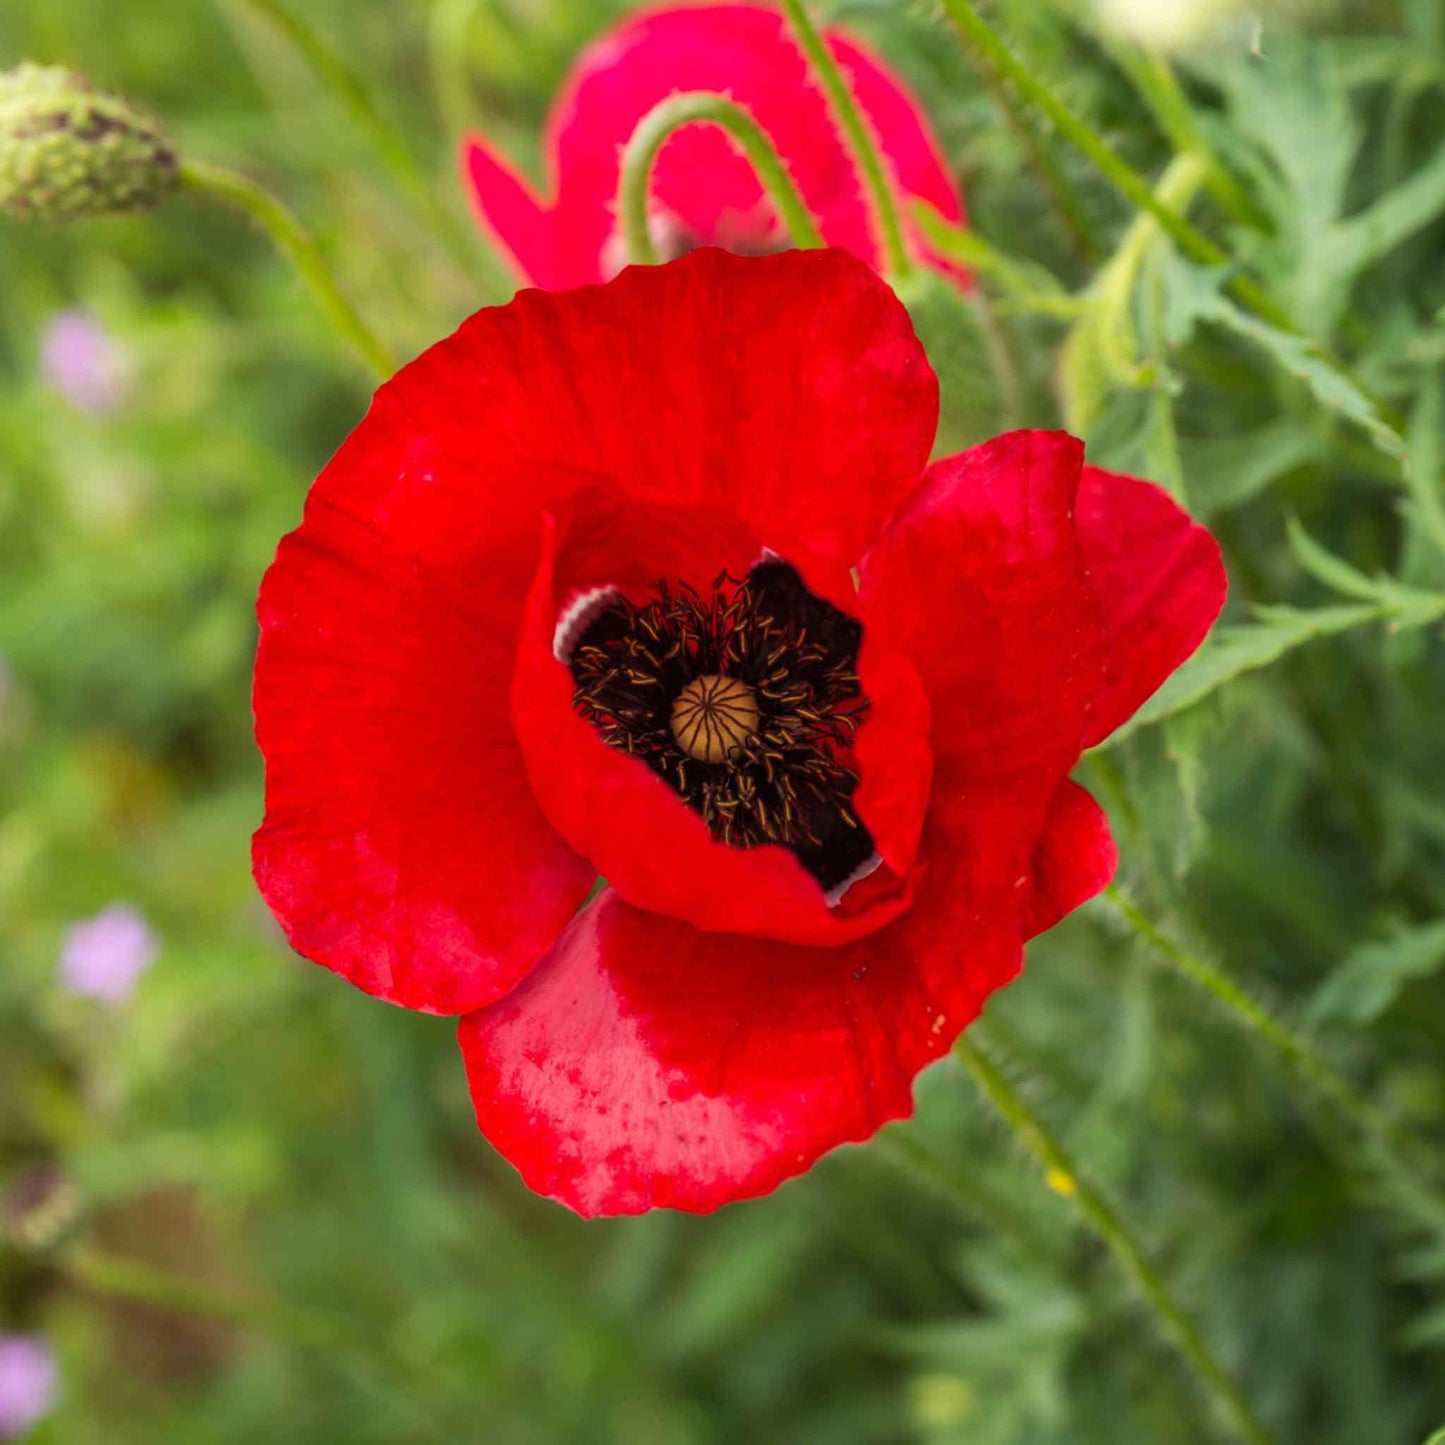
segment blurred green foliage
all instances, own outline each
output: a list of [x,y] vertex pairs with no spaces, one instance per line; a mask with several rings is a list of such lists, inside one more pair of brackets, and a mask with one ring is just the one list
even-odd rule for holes
[[[190,1282],[185,1308],[118,1299],[115,1279],[69,1258],[0,1254],[0,1329],[40,1329],[61,1350],[65,1396],[36,1438],[61,1444],[288,1441],[877,1442],[1060,1445],[1216,1441],[1220,1429],[1120,1275],[948,1062],[920,1081],[920,1118],[888,1133],[943,1166],[914,1173],[889,1146],[843,1150],[771,1198],[700,1219],[665,1216],[585,1224],[527,1193],[475,1132],[448,1023],[385,1010],[289,955],[252,890],[246,849],[261,803],[247,698],[256,582],[314,474],[366,405],[364,380],[265,241],[216,210],[177,201],[161,214],[51,233],[0,224],[0,738],[0,1186],[31,1164],[59,1160],[81,1188],[85,1248]],[[1445,1138],[1445,658],[1437,609],[1445,579],[1445,14],[1436,0],[1367,5],[1304,34],[1267,19],[1175,59],[1189,130],[1246,201],[1203,182],[1177,204],[1262,280],[1302,334],[1266,324],[1147,231],[1094,171],[1046,129],[1010,123],[930,6],[855,0],[830,11],[873,40],[923,96],[963,181],[975,231],[1011,261],[972,303],[921,280],[907,296],[944,381],[948,447],[1015,425],[1077,421],[1097,463],[1152,474],[1182,493],[1225,541],[1234,592],[1226,629],[1139,728],[1084,763],[1122,844],[1124,885],[1152,916],[1301,1024],[1329,1060],[1427,1146]],[[1445,1206],[1427,1152],[1407,1171],[1378,1157],[1299,1087],[1270,1052],[1151,955],[1101,902],[1033,946],[1027,975],[991,1007],[986,1028],[1024,1092],[1128,1217],[1213,1348],[1284,1443],[1416,1445],[1445,1417]],[[535,168],[539,119],[578,45],[623,7],[609,0],[315,0],[303,12],[357,73],[425,178],[410,187],[256,0],[13,0],[0,11],[0,69],[27,57],[74,66],[163,113],[185,152],[239,166],[269,184],[314,225],[345,286],[391,345],[413,352],[509,289],[505,269],[470,233],[452,154],[457,132],[483,125]],[[1043,80],[1145,176],[1161,175],[1178,142],[1124,39],[1101,37],[1083,6],[995,0],[988,15]],[[137,901],[163,938],[162,957],[128,1006],[111,1013],[54,987],[62,930],[115,898]],[[84,415],[43,380],[39,341],[56,311],[81,306],[129,357],[127,395],[112,414]],[[1030,304],[1040,266],[1078,306]],[[251,1324],[224,1320],[234,1299],[256,1304]]]

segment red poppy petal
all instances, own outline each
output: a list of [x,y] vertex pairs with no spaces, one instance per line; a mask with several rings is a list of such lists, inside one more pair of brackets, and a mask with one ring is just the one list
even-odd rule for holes
[[537,286],[556,288],[569,283],[557,256],[558,238],[556,218],[551,208],[538,199],[526,178],[481,137],[468,137],[462,147],[463,176],[479,221],[505,255],[510,255],[522,277]]
[[[632,501],[601,489],[588,489],[556,508],[522,624],[513,683],[513,719],[536,797],[555,827],[630,903],[713,930],[831,946],[874,930],[908,906],[911,891],[902,885],[883,892],[881,879],[830,909],[820,886],[790,851],[777,845],[741,850],[713,840],[703,820],[642,762],[609,745],[573,705],[574,680],[555,650],[571,614],[611,586],[638,600],[652,593],[658,578],[689,583],[705,594],[721,570],[743,577],[761,550],[738,519],[701,509],[679,509]],[[860,761],[875,780],[858,803],[871,827],[877,818],[879,852],[902,873],[911,865],[928,793],[927,702],[911,665],[865,645],[859,669],[872,706],[860,733]]]
[[1199,646],[1225,604],[1227,579],[1218,543],[1154,483],[1085,466],[1076,502],[1078,534],[1090,581],[1097,596],[1112,656],[1112,676],[1108,686],[1094,701],[1085,745],[1095,746],[1128,719]]
[[639,500],[715,508],[741,517],[765,545],[782,555],[803,549],[851,565],[922,472],[937,424],[938,386],[904,308],[878,276],[841,250],[743,258],[708,248],[666,266],[630,268],[609,285],[555,293],[524,291],[506,306],[482,311],[407,371],[406,406],[429,454],[412,459],[415,474],[439,451],[474,468],[474,487],[514,489],[519,506],[537,496],[533,473],[566,467],[602,475]]
[[822,950],[708,933],[630,907],[608,889],[577,918],[552,953],[505,1001],[461,1021],[460,1037],[480,1129],[534,1188],[585,1215],[638,1213],[657,1206],[700,1212],[767,1192],[840,1143],[861,1140],[912,1109],[912,1081],[921,1068],[947,1050],[990,993],[1016,976],[1021,956],[1017,911],[979,888],[959,848],[942,848],[913,911],[886,930],[839,949]]
[[[267,766],[266,817],[252,850],[257,883],[297,950],[376,996],[416,1009],[455,1014],[505,994],[549,946],[586,895],[596,872],[557,837],[530,794],[508,718],[510,654],[521,588],[516,542],[472,551],[477,576],[461,575],[437,553],[426,567],[397,545],[397,537],[424,538],[427,527],[402,525],[399,509],[444,508],[441,485],[407,497],[400,452],[408,446],[404,416],[384,399],[316,483],[302,528],[284,540],[262,586],[258,610],[261,626],[254,695],[257,735]],[[376,525],[387,506],[396,512],[394,536]],[[535,543],[526,535],[519,555],[532,554]]]
[[919,669],[931,701],[934,757],[959,783],[1004,776],[1029,777],[1045,802],[1078,757],[1087,708],[1102,688],[1104,656],[1096,605],[1077,544],[1072,513],[1082,462],[1082,444],[1063,433],[1023,430],[935,463],[860,567],[864,625],[887,647],[907,654]]
[[1117,869],[1118,854],[1105,813],[1089,793],[1071,780],[1065,780],[1053,796],[1043,836],[1033,858],[1032,887],[1024,921],[1027,938],[1044,932],[1109,885]]

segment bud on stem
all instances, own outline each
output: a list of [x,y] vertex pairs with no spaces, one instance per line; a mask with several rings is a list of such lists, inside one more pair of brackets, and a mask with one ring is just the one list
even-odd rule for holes
[[26,63],[0,76],[0,211],[19,218],[64,223],[100,215],[149,210],[159,205],[176,186],[178,170],[177,154],[159,121],[124,98],[93,90],[84,78],[63,68]]

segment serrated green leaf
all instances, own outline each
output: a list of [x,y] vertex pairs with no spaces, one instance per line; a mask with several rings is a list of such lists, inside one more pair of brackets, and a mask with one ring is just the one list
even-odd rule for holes
[[1382,413],[1380,407],[1353,379],[1328,362],[1315,343],[1308,338],[1286,332],[1242,310],[1220,292],[1225,272],[1192,266],[1176,257],[1171,263],[1172,277],[1167,292],[1169,307],[1167,329],[1177,345],[1187,338],[1199,321],[1206,321],[1232,331],[1257,345],[1289,373],[1307,385],[1318,402],[1329,411],[1361,427],[1382,451],[1403,462],[1407,454],[1406,441]]
[[1320,457],[1323,443],[1319,434],[1290,419],[1283,419],[1239,434],[1180,441],[1183,463],[1190,485],[1190,500],[1196,513],[1208,516],[1241,505],[1265,491],[1285,474]]
[[1390,938],[1371,941],[1354,950],[1320,986],[1309,1007],[1309,1017],[1316,1022],[1345,1022],[1359,1026],[1373,1022],[1395,1002],[1403,988],[1411,981],[1428,976],[1445,965],[1445,921],[1402,930]]
[[1411,419],[1410,434],[1410,455],[1404,472],[1410,497],[1407,515],[1415,532],[1445,557],[1445,474],[1445,391],[1437,372],[1425,376],[1419,403]]
[[1257,609],[1256,621],[1217,629],[1194,657],[1187,661],[1135,715],[1099,747],[1108,748],[1142,727],[1184,711],[1240,676],[1267,666],[1293,649],[1315,639],[1339,633],[1384,616],[1379,606],[1361,604],[1308,610],[1279,607]]
[[1316,542],[1294,516],[1287,517],[1287,534],[1291,550],[1302,569],[1322,585],[1344,596],[1368,602],[1378,602],[1382,599],[1380,586]]

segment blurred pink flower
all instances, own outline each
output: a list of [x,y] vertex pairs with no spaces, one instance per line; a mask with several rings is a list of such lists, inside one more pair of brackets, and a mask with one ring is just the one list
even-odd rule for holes
[[47,1345],[37,1337],[21,1335],[0,1336],[0,1439],[18,1440],[53,1407],[59,1371]]
[[47,383],[64,396],[79,410],[95,415],[116,410],[126,394],[128,368],[125,353],[94,317],[84,311],[70,310],[56,313],[46,325],[41,342],[41,371]]
[[119,903],[110,905],[93,918],[70,926],[63,937],[60,972],[62,986],[71,992],[115,1005],[126,1000],[141,975],[151,966],[159,949],[154,934],[140,912],[131,905]]
[[[605,281],[626,261],[615,214],[622,148],[651,107],[680,91],[721,91],[746,109],[771,137],[829,245],[843,247],[880,270],[884,262],[870,221],[868,195],[826,100],[779,10],[765,4],[668,5],[632,13],[582,52],[554,104],[542,139],[552,195],[540,198],[509,159],[484,135],[465,137],[462,157],[479,218],[531,284],[551,289]],[[751,166],[731,140],[714,125],[699,123],[682,127],[667,140],[658,158],[652,185],[654,238],[665,261],[707,244],[746,254],[782,250],[790,243]],[[950,222],[963,223],[963,202],[922,106],[900,78],[851,35],[833,29],[825,38],[877,140],[905,210],[914,200],[926,200]],[[931,251],[910,220],[906,224],[921,258],[962,285],[967,273]]]

